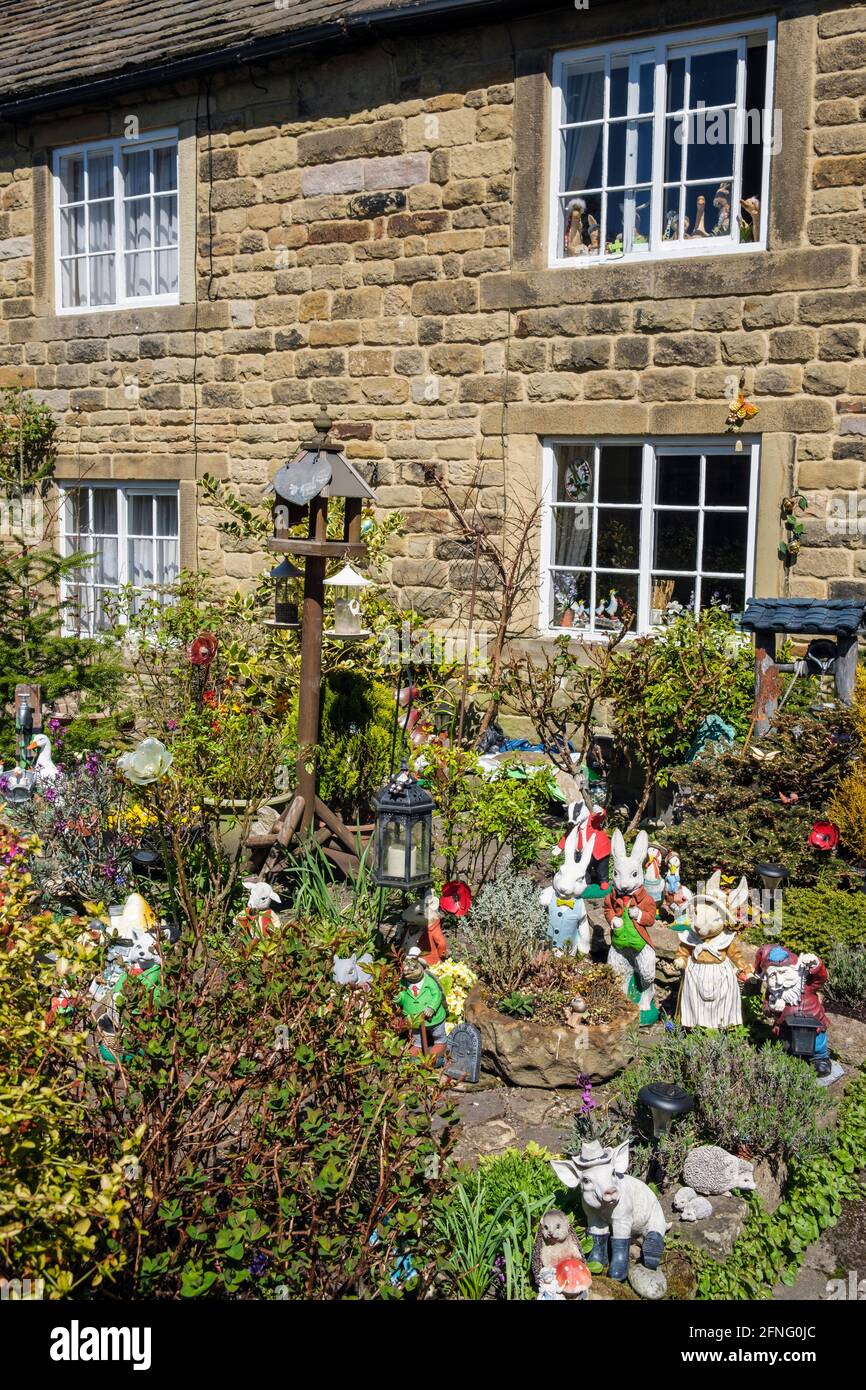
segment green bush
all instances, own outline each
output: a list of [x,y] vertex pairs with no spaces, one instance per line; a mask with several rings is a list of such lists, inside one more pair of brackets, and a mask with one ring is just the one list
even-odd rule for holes
[[837,1003],[853,1007],[866,1005],[866,946],[860,944],[854,946],[842,944],[834,946],[825,959],[829,978],[825,993],[827,1002],[832,1005]]
[[340,810],[348,820],[359,818],[365,822],[370,816],[373,797],[386,781],[392,769],[390,761],[394,726],[395,704],[394,690],[378,682],[371,682],[350,672],[336,671],[328,676],[323,688],[322,729],[317,764],[319,775],[319,794],[326,803]]
[[[826,960],[836,946],[866,947],[866,894],[829,887],[789,887],[783,891],[780,934],[772,939],[797,952],[813,952]],[[771,939],[759,930],[752,930],[748,936],[756,945]]]
[[819,1128],[828,1108],[828,1101],[811,1068],[773,1043],[757,1049],[744,1031],[673,1033],[612,1083],[618,1109],[633,1122],[646,1143],[652,1133],[651,1116],[636,1098],[641,1087],[652,1082],[674,1083],[685,1089],[696,1100],[693,1112],[672,1125],[660,1143],[665,1170],[674,1178],[681,1174],[685,1155],[694,1144],[711,1143],[729,1150],[740,1140],[748,1143],[754,1155],[774,1161],[805,1161],[827,1146]]
[[506,872],[482,888],[470,911],[460,935],[460,953],[496,999],[521,992],[539,952],[549,948],[550,943],[546,933],[547,912],[540,902],[538,885],[528,877]]

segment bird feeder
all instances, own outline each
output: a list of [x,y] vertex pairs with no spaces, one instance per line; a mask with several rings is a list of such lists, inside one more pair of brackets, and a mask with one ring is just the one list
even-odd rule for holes
[[299,613],[296,581],[303,577],[303,573],[285,557],[270,573],[269,577],[274,583],[274,618],[271,625],[277,629],[295,629],[299,627]]
[[404,759],[401,771],[375,797],[375,880],[378,886],[397,889],[408,893],[416,892],[432,883],[432,821],[435,803],[408,770]]
[[371,635],[370,630],[362,627],[362,617],[360,601],[360,593],[372,582],[359,573],[351,565],[347,564],[334,576],[324,581],[326,587],[335,588],[334,613],[334,626],[323,633],[325,637],[343,640],[356,640]]

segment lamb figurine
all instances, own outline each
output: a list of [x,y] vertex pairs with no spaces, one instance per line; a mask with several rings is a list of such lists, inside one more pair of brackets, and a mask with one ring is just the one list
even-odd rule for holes
[[698,1194],[731,1196],[734,1189],[755,1190],[756,1186],[753,1164],[734,1155],[715,1145],[703,1145],[691,1150],[686,1157],[683,1169],[683,1181]]
[[608,1276],[621,1283],[628,1277],[630,1242],[636,1236],[643,1236],[642,1263],[649,1270],[657,1270],[661,1262],[667,1223],[659,1200],[646,1183],[627,1173],[630,1141],[626,1140],[615,1148],[604,1147],[597,1139],[583,1142],[580,1155],[550,1162],[557,1176],[569,1188],[579,1188],[587,1225],[593,1244],[588,1259],[608,1266]]
[[706,1197],[697,1193],[694,1188],[684,1186],[677,1191],[672,1201],[672,1208],[679,1213],[681,1222],[694,1222],[707,1219],[712,1215],[713,1211],[712,1205]]

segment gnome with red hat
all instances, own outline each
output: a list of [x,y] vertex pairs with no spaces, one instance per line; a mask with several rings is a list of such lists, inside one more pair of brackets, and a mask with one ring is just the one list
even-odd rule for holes
[[764,989],[764,1009],[774,1017],[773,1036],[785,1040],[788,1024],[797,1018],[812,1020],[817,1026],[814,1054],[814,1067],[819,1076],[828,1075],[830,1068],[827,1033],[828,1022],[820,991],[827,984],[828,974],[826,967],[817,955],[810,953],[799,954],[778,944],[760,946],[756,954],[754,970]]

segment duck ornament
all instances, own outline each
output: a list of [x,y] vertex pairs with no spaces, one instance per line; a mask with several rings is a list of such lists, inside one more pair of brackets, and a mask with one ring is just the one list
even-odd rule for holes
[[555,950],[562,954],[587,956],[590,952],[591,934],[584,896],[587,886],[587,873],[594,854],[595,839],[591,836],[579,858],[577,848],[579,827],[575,826],[566,837],[562,863],[555,873],[552,886],[542,891],[539,902],[548,909],[548,935]]
[[53,782],[58,778],[59,769],[53,760],[51,743],[47,735],[41,733],[34,735],[28,746],[28,752],[37,752],[34,770],[38,782]]

